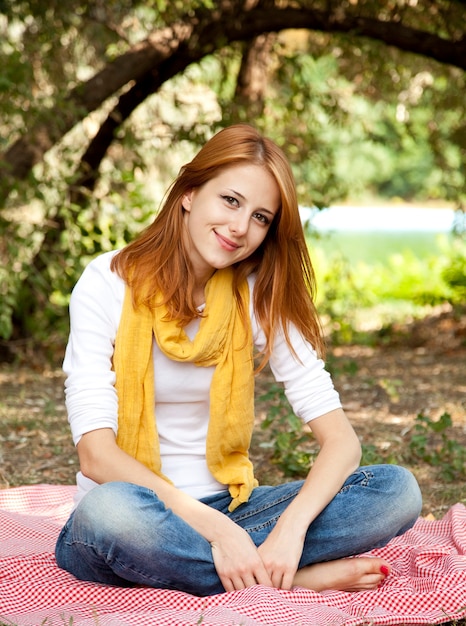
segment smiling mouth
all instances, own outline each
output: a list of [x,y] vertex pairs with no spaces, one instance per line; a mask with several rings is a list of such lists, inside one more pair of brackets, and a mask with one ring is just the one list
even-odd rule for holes
[[214,230],[215,235],[219,243],[222,248],[229,251],[233,251],[237,250],[240,246],[237,244],[219,234],[218,232]]

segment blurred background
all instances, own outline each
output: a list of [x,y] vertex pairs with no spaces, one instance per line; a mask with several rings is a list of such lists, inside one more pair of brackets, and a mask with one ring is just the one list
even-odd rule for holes
[[[442,515],[451,504],[465,502],[466,456],[466,269],[465,215],[466,201],[466,3],[453,0],[0,0],[0,488],[25,484],[74,482],[77,460],[66,419],[61,362],[68,332],[68,304],[71,291],[86,264],[99,253],[124,246],[152,220],[173,177],[209,137],[228,124],[246,121],[276,141],[288,155],[296,177],[302,220],[317,276],[317,303],[329,344],[327,362],[347,412],[361,439],[364,463],[399,462],[413,470],[423,489],[425,514]],[[266,369],[257,379],[257,428],[251,452],[260,481],[269,483],[306,474],[317,450]]]
[[464,221],[466,198],[465,36],[466,14],[464,2],[440,0],[321,0],[228,0],[222,1],[104,0],[0,0],[0,358],[11,360],[39,350],[46,359],[59,359],[66,339],[68,294],[88,261],[98,253],[123,245],[153,219],[168,184],[204,141],[223,126],[239,121],[250,122],[281,145],[293,164],[306,231],[319,282],[319,308],[335,341],[350,340],[358,330],[381,328],[400,318],[421,317],[439,306],[460,307],[466,299]]

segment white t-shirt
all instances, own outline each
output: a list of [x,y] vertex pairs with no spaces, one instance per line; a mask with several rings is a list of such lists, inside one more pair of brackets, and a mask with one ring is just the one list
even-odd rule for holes
[[[103,254],[89,263],[73,291],[70,304],[70,333],[63,368],[67,376],[65,384],[66,405],[74,443],[78,443],[83,433],[102,428],[111,428],[116,434],[118,427],[118,404],[112,360],[115,339],[120,320],[125,292],[125,283],[118,275],[110,270],[110,263],[115,251]],[[153,351],[156,401],[155,410],[163,472],[180,489],[197,498],[224,490],[225,486],[217,482],[206,466],[205,446],[209,417],[209,391],[214,368],[172,361],[162,353],[154,340]],[[276,380],[283,383],[287,397],[296,415],[307,422],[341,406],[340,400],[322,360],[318,359],[312,346],[304,340],[295,328],[290,328],[290,337],[299,362],[292,354],[282,335],[277,336],[270,360],[270,366]],[[251,305],[250,309],[254,345],[259,351],[265,346],[265,336],[256,319]],[[78,490],[77,501],[97,484],[79,472],[77,476]],[[186,328],[187,335],[193,338],[199,327],[199,320],[195,319]],[[249,279],[251,294],[254,287],[254,278]]]

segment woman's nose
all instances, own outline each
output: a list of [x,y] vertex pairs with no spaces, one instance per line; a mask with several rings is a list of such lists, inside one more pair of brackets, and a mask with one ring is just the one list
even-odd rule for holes
[[237,236],[242,236],[246,234],[249,227],[249,216],[245,214],[241,215],[240,214],[236,214],[231,221],[229,225],[230,232],[231,232]]

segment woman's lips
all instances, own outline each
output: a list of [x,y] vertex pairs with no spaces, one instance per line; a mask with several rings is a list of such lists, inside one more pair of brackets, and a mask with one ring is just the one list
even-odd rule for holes
[[216,230],[214,232],[221,247],[229,251],[233,251],[237,250],[240,246],[237,244],[219,234]]

